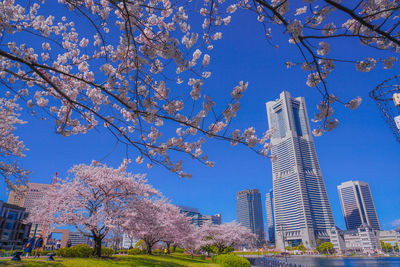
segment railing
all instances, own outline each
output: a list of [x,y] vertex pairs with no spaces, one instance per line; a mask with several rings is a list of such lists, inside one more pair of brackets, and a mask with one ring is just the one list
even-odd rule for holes
[[269,257],[264,257],[260,258],[256,258],[248,259],[251,263],[252,265],[262,267],[305,267],[307,266],[299,264],[293,263],[289,263],[283,260],[275,258]]

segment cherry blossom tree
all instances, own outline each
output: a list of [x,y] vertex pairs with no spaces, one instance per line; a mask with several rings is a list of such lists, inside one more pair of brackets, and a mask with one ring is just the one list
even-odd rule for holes
[[[361,97],[356,97],[352,100],[334,95],[335,90],[328,87],[328,77],[335,69],[337,64],[346,63],[354,64],[357,71],[370,72],[381,62],[386,70],[392,68],[397,59],[393,54],[398,53],[400,44],[398,26],[399,2],[394,0],[363,0],[347,3],[337,0],[305,0],[301,1],[279,0],[238,0],[227,2],[222,0],[188,1],[153,0],[123,1],[99,0],[60,0],[58,5],[53,3],[54,11],[46,10],[45,1],[29,1],[23,5],[11,0],[2,0],[0,4],[0,80],[4,88],[20,97],[33,112],[40,107],[46,115],[54,118],[58,133],[66,136],[86,133],[96,127],[105,127],[120,142],[135,150],[137,164],[146,163],[149,168],[156,164],[162,165],[183,177],[192,177],[182,167],[183,162],[176,152],[184,153],[210,166],[214,165],[202,148],[208,138],[227,140],[234,144],[243,144],[263,155],[268,155],[270,146],[268,142],[271,132],[257,135],[253,126],[243,130],[231,129],[231,121],[240,109],[240,99],[248,86],[247,82],[239,80],[224,102],[217,106],[206,89],[212,63],[212,50],[239,8],[254,13],[258,21],[264,25],[267,42],[275,47],[274,38],[275,34],[287,36],[288,44],[298,48],[300,56],[286,63],[287,67],[300,66],[307,74],[306,84],[319,92],[322,99],[314,119],[320,125],[313,133],[318,136],[335,128],[339,121],[333,117],[333,104],[340,103],[353,110],[361,104]],[[360,58],[348,58],[341,42],[339,46],[335,40],[342,40],[353,46],[357,44],[386,52],[384,57],[375,58],[368,54]],[[204,17],[200,25],[191,25],[199,15]]]
[[167,252],[169,255],[171,245],[176,246],[184,247],[186,243],[185,242],[192,233],[194,231],[193,228],[194,227],[191,222],[191,218],[187,217],[185,214],[181,213],[180,209],[176,206],[170,204],[165,206],[165,208],[161,217],[165,225],[161,240],[166,244],[167,248]]
[[103,239],[108,233],[122,218],[126,217],[128,204],[142,200],[158,194],[158,191],[151,187],[145,180],[143,175],[133,175],[125,171],[127,162],[126,161],[117,169],[95,163],[91,165],[80,164],[73,167],[69,172],[74,176],[65,180],[61,179],[59,183],[52,187],[36,205],[35,209],[31,213],[30,221],[38,221],[49,226],[62,225],[71,225],[76,227],[80,231],[84,233],[89,232],[94,241],[94,255],[101,257],[101,243]]
[[204,224],[201,228],[201,246],[203,247],[212,246],[216,247],[218,254],[222,253],[225,249],[231,246],[237,246],[235,247],[245,246],[249,246],[252,244],[256,237],[249,229],[234,222],[226,223],[219,225],[208,223]]
[[152,249],[155,244],[161,241],[166,243],[168,252],[171,244],[181,245],[186,235],[190,234],[191,229],[190,224],[190,219],[183,214],[182,215],[177,207],[167,202],[166,199],[160,198],[162,199],[144,199],[139,202],[132,202],[127,213],[127,218],[125,218],[122,224],[125,233],[138,239],[142,239],[146,246],[148,255],[152,253]]
[[[167,0],[112,1],[104,0],[60,0],[54,11],[65,16],[48,15],[44,1],[30,1],[23,6],[11,0],[0,1],[0,34],[1,38],[0,59],[0,79],[11,91],[20,96],[33,111],[39,108],[56,120],[57,132],[65,136],[87,132],[100,125],[104,126],[120,142],[137,151],[136,163],[142,164],[146,158],[149,169],[155,164],[162,165],[183,177],[192,177],[189,173],[184,172],[180,158],[172,158],[170,153],[182,152],[210,166],[215,165],[202,150],[206,138],[217,138],[247,145],[262,155],[267,155],[269,150],[268,140],[270,131],[257,138],[252,127],[243,132],[228,129],[230,122],[240,108],[239,101],[249,84],[238,80],[223,108],[216,109],[215,104],[210,97],[203,93],[203,87],[210,75],[209,66],[211,58],[209,51],[213,49],[213,42],[221,38],[221,32],[211,36],[205,32],[201,35],[193,30],[190,24],[188,10],[192,9],[191,3],[186,1],[171,2]],[[174,131],[165,130],[166,126],[173,127]],[[223,24],[230,23],[228,18]]]
[[27,171],[22,168],[18,162],[18,159],[24,156],[23,152],[27,150],[24,145],[23,141],[19,140],[19,137],[13,134],[17,124],[21,124],[25,123],[17,117],[20,115],[17,112],[21,109],[17,103],[16,104],[17,97],[12,99],[0,98],[0,174],[3,178],[8,188],[16,192],[20,192],[21,185],[25,185],[27,180]]

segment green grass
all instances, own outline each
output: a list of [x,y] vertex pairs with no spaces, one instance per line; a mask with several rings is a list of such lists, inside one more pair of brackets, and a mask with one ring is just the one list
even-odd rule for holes
[[191,258],[189,255],[177,254],[172,254],[168,256],[154,256],[146,255],[124,256],[117,256],[107,259],[103,259],[89,258],[85,259],[79,258],[58,258],[53,262],[46,261],[46,258],[36,259],[24,259],[20,262],[11,262],[9,259],[5,260],[0,260],[0,266],[35,266],[39,267],[44,266],[59,266],[84,267],[121,266],[141,266],[146,267],[150,266],[182,267],[186,266],[189,267],[216,267],[220,265],[212,264],[210,260],[203,260],[198,257]]

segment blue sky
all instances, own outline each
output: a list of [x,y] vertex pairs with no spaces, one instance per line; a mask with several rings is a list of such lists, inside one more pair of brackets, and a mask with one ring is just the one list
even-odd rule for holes
[[[369,98],[368,93],[381,81],[398,73],[398,63],[393,70],[384,70],[380,64],[372,73],[357,73],[354,65],[340,65],[328,79],[328,85],[335,95],[351,99],[359,95],[364,99],[359,109],[351,111],[341,106],[334,107],[336,117],[341,122],[336,130],[314,139],[319,160],[336,223],[339,227],[345,228],[336,186],[345,180],[361,180],[370,184],[378,215],[382,228],[393,229],[392,222],[400,218],[398,207],[400,203],[400,181],[399,177],[400,147],[384,122],[374,102]],[[280,47],[275,49],[265,41],[263,29],[253,15],[240,10],[233,18],[230,26],[223,31],[223,39],[215,43],[215,49],[211,54],[211,65],[212,76],[206,83],[204,92],[212,96],[215,102],[226,102],[225,98],[240,80],[249,81],[249,87],[241,101],[242,109],[232,125],[236,128],[255,127],[259,134],[268,129],[265,102],[278,98],[281,91],[288,90],[294,97],[305,96],[310,119],[316,112],[316,104],[320,101],[317,91],[306,86],[306,74],[298,68],[286,69],[285,61],[299,59],[297,48],[287,43],[287,36],[282,38],[282,29],[274,29],[274,40]],[[188,160],[184,161],[184,168],[193,174],[192,179],[183,179],[161,167],[150,169],[132,163],[128,169],[132,172],[146,172],[150,183],[162,192],[175,204],[196,207],[204,214],[221,213],[224,222],[236,220],[235,193],[242,190],[256,188],[261,191],[265,216],[265,194],[272,186],[272,174],[270,160],[257,155],[248,148],[239,146],[233,147],[228,143],[214,140],[210,140],[205,146],[211,160],[216,162],[215,168],[211,168],[201,165],[196,161]],[[49,183],[56,170],[62,177],[73,164],[90,163],[92,159],[100,160],[117,168],[126,152],[125,147],[119,146],[114,148],[115,140],[104,129],[100,128],[85,135],[72,136],[67,138],[55,134],[54,121],[34,118],[25,111],[21,116],[30,122],[19,127],[17,133],[30,149],[22,162],[24,167],[32,171],[30,178],[31,182]],[[332,53],[347,58],[355,58],[360,60],[368,56],[381,56],[380,52],[360,47],[357,41],[351,42],[337,41],[332,48]],[[1,199],[7,200],[5,186],[1,183]],[[137,155],[131,150],[130,155],[134,160]]]

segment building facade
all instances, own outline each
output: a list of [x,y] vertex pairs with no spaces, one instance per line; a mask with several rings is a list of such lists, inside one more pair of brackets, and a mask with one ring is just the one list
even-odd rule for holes
[[371,227],[376,230],[380,230],[380,226],[375,207],[369,185],[367,183],[359,181],[348,181],[344,182],[338,186],[338,191],[347,230],[352,230],[356,229],[361,225],[365,224]]
[[262,210],[261,195],[258,189],[242,190],[236,194],[236,202],[237,218],[237,222],[246,227],[250,229],[252,233],[256,234],[257,237],[256,246],[261,246],[265,243],[264,230],[263,217]]
[[[41,199],[46,191],[52,186],[51,184],[29,183],[28,182],[27,186],[22,188],[23,194],[18,194],[13,191],[10,192],[9,197],[7,203],[16,205],[25,208],[26,212],[30,213],[35,204],[35,202]],[[30,234],[31,238],[35,233],[37,238],[42,232],[42,226],[32,221],[32,225]]]
[[191,218],[193,224],[200,227],[201,226],[206,222],[210,222],[214,224],[221,224],[221,214],[211,215],[202,215],[197,208],[182,206],[178,205],[177,207],[180,209],[181,213],[185,213],[186,216]]
[[373,254],[378,253],[381,249],[379,241],[379,233],[380,231],[373,229],[367,225],[360,225],[357,229],[347,230],[342,230],[337,227],[333,227],[329,232],[331,242],[333,245],[335,252],[339,254],[352,253],[369,254]]
[[290,243],[296,246],[302,242],[307,248],[314,248],[316,244],[316,239],[325,240],[329,239],[328,230],[334,226],[334,221],[324,182],[320,168],[310,127],[305,101],[303,97],[292,98],[288,92],[284,91],[280,94],[280,98],[266,103],[269,127],[275,130],[271,139],[271,154],[274,156],[272,162],[273,184],[273,203],[275,226],[275,239],[277,248],[282,249]]
[[269,243],[274,244],[275,242],[275,227],[274,223],[273,204],[273,190],[270,190],[266,195],[266,211],[267,223],[268,231],[267,231]]
[[16,205],[5,203],[2,201],[0,201],[0,249],[13,250],[18,249],[22,249],[24,244],[28,238],[31,225],[30,223],[24,223],[28,215],[24,208],[22,208]]
[[89,234],[83,234],[82,232],[76,231],[74,232],[70,232],[69,237],[69,238],[71,242],[71,246],[74,246],[80,244],[85,244],[91,246],[95,245],[94,244],[93,241],[90,237]]

